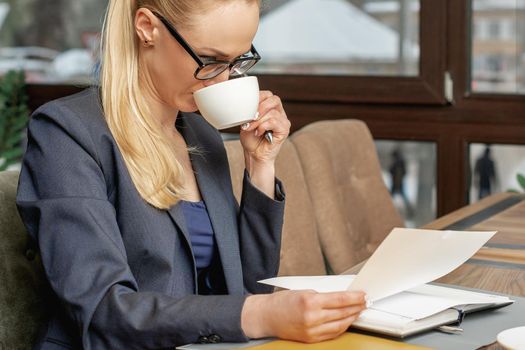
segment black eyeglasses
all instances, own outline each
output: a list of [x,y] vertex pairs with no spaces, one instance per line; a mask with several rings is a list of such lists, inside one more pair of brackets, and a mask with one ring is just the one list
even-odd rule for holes
[[227,61],[217,60],[213,58],[201,57],[194,52],[194,51],[178,32],[170,22],[157,12],[152,13],[161,20],[170,33],[187,52],[195,61],[199,65],[194,74],[194,77],[199,80],[206,80],[211,79],[219,75],[229,68],[230,77],[234,78],[241,76],[254,66],[261,58],[253,45],[252,44],[250,52],[251,56],[244,54],[231,61]]

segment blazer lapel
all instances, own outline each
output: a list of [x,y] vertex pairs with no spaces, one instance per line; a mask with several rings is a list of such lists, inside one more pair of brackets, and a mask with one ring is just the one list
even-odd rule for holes
[[195,260],[193,252],[191,245],[191,242],[189,234],[187,230],[184,214],[179,204],[173,206],[167,211],[170,217],[175,224],[183,234],[183,238],[185,242],[186,248],[191,258],[191,264],[193,272],[193,281],[194,291],[197,295],[198,291],[197,284],[197,273]]
[[214,135],[206,135],[207,130],[198,130],[202,132],[198,136],[196,130],[192,127],[190,118],[199,118],[195,115],[185,114],[180,114],[178,119],[182,119],[179,130],[184,138],[189,147],[194,147],[202,153],[190,154],[190,157],[200,191],[207,208],[213,228],[229,294],[244,294],[242,271],[237,232],[237,220],[235,216],[232,221],[231,205],[228,201],[229,196],[219,184],[216,178],[217,174],[213,174],[210,163],[214,163],[209,157],[198,138],[215,137]]

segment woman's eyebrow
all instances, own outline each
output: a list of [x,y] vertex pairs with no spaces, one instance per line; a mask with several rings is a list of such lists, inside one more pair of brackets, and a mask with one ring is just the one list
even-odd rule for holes
[[219,56],[224,57],[229,57],[229,55],[217,49],[204,47],[205,48],[199,48],[196,50],[201,51],[205,51],[212,52]]

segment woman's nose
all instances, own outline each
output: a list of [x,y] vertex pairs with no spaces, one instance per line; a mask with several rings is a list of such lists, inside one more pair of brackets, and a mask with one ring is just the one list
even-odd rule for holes
[[211,79],[207,80],[206,80],[203,82],[206,87],[229,80],[230,71],[231,70],[227,69],[226,70],[217,76]]

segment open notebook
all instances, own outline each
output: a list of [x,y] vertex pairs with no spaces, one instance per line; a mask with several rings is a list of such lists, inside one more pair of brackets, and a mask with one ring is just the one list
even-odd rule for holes
[[479,250],[496,232],[452,231],[394,228],[361,269],[358,275],[318,276],[300,276],[276,277],[258,282],[288,289],[311,289],[321,292],[352,290],[364,291],[372,304],[369,309],[363,312],[353,326],[359,328],[378,332],[398,337],[404,337],[421,331],[457,321],[464,312],[507,305],[513,302],[509,298],[482,293],[476,293],[453,288],[426,284],[447,274],[465,262]]
[[[509,297],[483,293],[475,292],[437,285],[425,284],[379,300],[367,308],[353,324],[352,327],[401,338],[444,325],[458,322],[462,320],[464,314],[485,309],[500,307],[514,303]],[[352,275],[339,275],[337,276],[317,276],[281,277],[260,281],[262,283],[273,285],[278,287],[296,289],[315,289],[320,292],[343,290],[356,277]],[[315,287],[321,285],[325,288]]]

